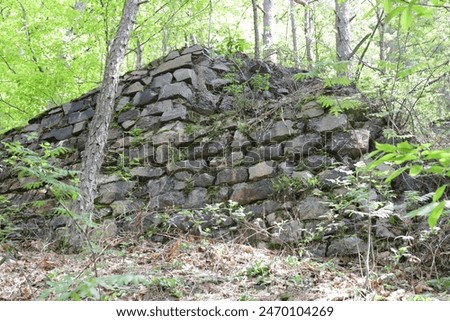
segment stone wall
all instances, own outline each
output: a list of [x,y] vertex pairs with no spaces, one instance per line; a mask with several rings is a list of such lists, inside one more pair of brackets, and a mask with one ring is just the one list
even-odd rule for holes
[[[202,47],[196,46],[175,51],[144,69],[131,72],[122,77],[115,108],[116,114],[109,133],[106,159],[99,180],[99,192],[96,202],[96,219],[113,224],[113,235],[118,230],[137,230],[145,232],[165,223],[184,231],[210,228],[213,236],[232,237],[240,221],[224,208],[204,210],[205,205],[231,201],[243,205],[247,224],[243,229],[254,242],[296,242],[329,218],[333,211],[327,203],[327,193],[332,190],[342,193],[342,182],[355,162],[369,150],[370,141],[380,132],[380,122],[367,119],[362,109],[348,114],[332,115],[316,101],[317,95],[356,95],[352,89],[324,89],[320,80],[292,81],[292,70],[239,56],[232,59],[217,57]],[[41,142],[46,141],[56,146],[66,146],[74,151],[57,163],[67,169],[78,169],[87,134],[88,123],[94,113],[98,90],[93,90],[78,99],[47,111],[29,122],[28,126],[5,133],[2,142],[18,141],[37,151]],[[67,220],[52,213],[54,202],[37,209],[30,206],[33,201],[51,198],[51,193],[45,187],[31,191],[24,189],[25,179],[20,180],[5,166],[0,175],[0,194],[16,206],[23,205],[20,214],[22,233],[42,235],[43,231],[52,231],[64,226]],[[364,241],[353,236],[338,240],[327,248],[328,254],[334,254],[344,250],[350,253],[362,247]],[[166,213],[166,221],[162,222],[160,213]],[[333,234],[333,228],[328,228],[329,234]]]

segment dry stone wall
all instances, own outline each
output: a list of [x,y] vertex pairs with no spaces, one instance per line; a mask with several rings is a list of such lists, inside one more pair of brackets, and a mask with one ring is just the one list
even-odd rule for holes
[[[353,163],[369,150],[370,142],[379,132],[381,123],[366,118],[363,112],[335,115],[330,114],[314,99],[320,94],[340,94],[338,89],[326,91],[319,80],[292,81],[292,70],[239,56],[231,60],[220,57],[199,46],[193,46],[170,54],[144,69],[131,72],[122,77],[115,107],[115,116],[109,132],[106,158],[99,180],[98,196],[96,200],[96,219],[114,224],[111,234],[123,230],[137,230],[144,232],[166,223],[183,231],[210,229],[213,236],[231,237],[240,220],[232,216],[239,212],[235,204],[213,208],[214,204],[232,201],[242,205],[246,218],[248,239],[258,242],[298,242],[324,221],[331,210],[323,192],[341,188],[340,180],[346,177]],[[18,141],[35,151],[43,141],[70,148],[74,151],[57,163],[67,169],[78,169],[86,140],[89,121],[94,113],[98,90],[93,90],[78,99],[47,111],[29,122],[29,126],[7,132],[1,140],[5,142]],[[67,220],[52,213],[52,203],[37,209],[29,205],[52,196],[45,187],[32,191],[24,189],[25,179],[18,180],[10,168],[4,167],[0,175],[0,194],[16,206],[21,206],[22,233],[42,235],[43,231],[53,231],[65,226]],[[365,242],[353,236],[332,246],[333,253],[352,253]],[[253,231],[269,231],[260,234]]]

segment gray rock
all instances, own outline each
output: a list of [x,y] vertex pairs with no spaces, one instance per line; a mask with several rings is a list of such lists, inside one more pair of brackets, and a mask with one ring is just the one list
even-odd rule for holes
[[197,44],[194,45],[189,47],[188,47],[183,50],[181,54],[184,55],[192,53],[196,53],[195,54],[203,52],[203,47]]
[[279,167],[283,173],[284,175],[289,176],[293,175],[294,171],[294,170],[296,166],[295,164],[291,162],[288,162],[284,161],[286,162],[281,162],[279,165]]
[[139,110],[135,109],[131,109],[122,113],[118,116],[118,123],[120,124],[126,121],[130,120],[134,120],[139,117]]
[[121,127],[125,130],[127,130],[131,128],[136,122],[135,120],[127,120],[120,124]]
[[192,109],[196,112],[202,115],[209,115],[213,113],[217,110],[217,103],[219,99],[220,98],[207,91],[198,91],[195,96],[195,102],[192,106]]
[[50,116],[42,119],[41,122],[41,126],[45,129],[47,129],[53,127],[59,123],[62,117],[62,114],[54,114]]
[[309,102],[302,107],[302,110],[300,116],[303,117],[310,118],[314,118],[320,116],[324,114],[324,110],[317,102],[313,101],[312,101],[310,102]]
[[44,134],[41,138],[43,140],[53,138],[59,141],[62,140],[66,139],[72,136],[73,126],[68,126],[63,128],[55,129],[53,130],[48,133]]
[[272,200],[267,200],[263,202],[258,204],[252,204],[245,207],[245,211],[247,212],[251,212],[252,213],[254,217],[260,218],[264,218],[268,215],[272,213],[274,213],[281,208],[281,204]]
[[321,133],[321,132],[332,131],[336,129],[343,129],[347,127],[347,117],[345,114],[341,114],[337,116],[331,115],[329,114],[319,118],[314,118],[309,121],[308,126],[310,130]]
[[231,185],[247,181],[248,177],[248,172],[247,168],[243,167],[238,167],[240,168],[225,169],[221,171],[217,174],[216,181],[216,185],[227,184]]
[[160,123],[160,117],[156,116],[147,116],[139,119],[136,123],[136,127],[141,129],[144,131],[152,131],[158,128],[158,127]]
[[363,253],[365,253],[367,249],[367,245],[365,241],[364,241],[358,237],[354,236],[349,236],[351,237],[346,237],[342,239],[338,239],[333,241],[329,246],[327,252],[327,256],[332,256],[353,255]]
[[[67,114],[73,113],[87,108],[89,106],[90,102],[89,100],[81,99],[83,100],[74,101],[69,104],[70,105],[70,109],[65,109],[64,112]],[[68,108],[68,106],[66,107]]]
[[98,202],[101,204],[110,204],[115,201],[124,199],[127,195],[130,190],[135,186],[136,182],[117,181],[117,182],[108,183],[100,186],[99,191],[99,196]]
[[342,132],[336,133],[332,136],[330,144],[327,146],[329,150],[340,155],[341,157],[345,156],[349,156],[353,158],[357,158],[368,152],[369,149],[370,131],[366,129],[357,129],[355,130],[351,130],[347,132]]
[[233,140],[231,146],[234,149],[232,150],[236,150],[240,151],[244,148],[251,145],[251,141],[242,133],[238,130],[237,129],[234,133]]
[[249,173],[249,180],[253,181],[268,177],[272,177],[274,174],[275,170],[274,166],[274,162],[270,161],[265,161],[257,164],[253,166],[249,167],[248,171]]
[[145,206],[143,202],[134,200],[120,200],[114,202],[110,204],[110,206],[112,210],[112,215],[115,217],[123,216],[125,215],[129,215],[133,212],[138,211],[144,207]]
[[292,178],[297,179],[299,179],[306,187],[309,181],[314,178],[314,175],[308,171],[306,170],[304,171],[293,171],[292,176]]
[[189,83],[196,89],[198,89],[198,79],[197,75],[194,70],[190,69],[189,69],[184,68],[176,70],[173,74],[177,82],[179,82],[183,81]]
[[180,83],[175,83],[163,86],[160,91],[158,100],[160,100],[178,98],[180,97],[185,99],[189,101],[193,99],[193,93],[186,83],[182,82]]
[[122,96],[117,103],[117,104],[115,108],[116,112],[118,112],[124,108],[130,101],[130,97],[126,96]]
[[[294,220],[282,224],[278,229],[278,237],[282,242],[289,243],[295,243],[301,240],[302,234],[302,226],[301,222]],[[280,243],[275,240],[274,239],[275,243]]]
[[326,170],[322,172],[318,175],[318,179],[323,188],[327,189],[331,189],[343,186],[349,175],[352,175],[352,171],[347,167],[345,166],[341,166],[334,169]]
[[176,50],[175,50],[171,52],[165,57],[165,61],[168,61],[176,58],[180,56],[180,53]]
[[197,172],[203,169],[207,166],[206,162],[203,160],[183,160],[175,163],[168,163],[166,166],[166,171],[168,175],[171,175],[176,172],[183,170],[188,170],[193,172]]
[[171,60],[159,65],[156,69],[151,72],[151,75],[154,76],[164,73],[168,72],[184,67],[188,67],[192,66],[192,58],[191,54],[186,54]]
[[319,169],[332,164],[333,160],[327,155],[312,155],[304,158],[304,164],[311,169]]
[[38,130],[40,126],[39,125],[38,123],[33,123],[35,124],[31,124],[27,126],[23,129],[23,132],[34,132]]
[[185,204],[186,203],[186,199],[183,192],[179,191],[173,191],[171,192],[162,194],[151,200],[150,207],[162,209],[167,208],[172,208],[176,206],[181,206]]
[[94,109],[90,108],[86,110],[81,112],[74,112],[69,114],[69,124],[73,124],[78,123],[82,121],[87,120],[93,117],[94,113]]
[[230,70],[231,69],[222,62],[220,61],[215,61],[212,66],[211,68],[214,70],[221,72],[229,72]]
[[176,138],[178,135],[178,133],[174,131],[164,131],[162,132],[158,132],[157,134],[153,135],[152,136],[152,141],[154,146],[157,146],[163,144],[167,144],[175,142]]
[[140,106],[149,104],[157,100],[158,94],[151,89],[147,89],[147,90],[140,92],[136,93],[131,103],[135,106]]
[[169,158],[169,149],[168,145],[164,144],[157,147],[155,151],[155,162],[159,164],[165,164],[168,162]]
[[173,109],[173,102],[170,100],[163,100],[165,101],[160,101],[150,105],[146,106],[143,110],[141,114],[141,116],[154,115],[161,115],[165,112],[170,110]]
[[286,142],[285,147],[285,155],[289,156],[295,154],[304,155],[312,152],[321,145],[322,140],[320,134],[316,133],[310,133],[308,134],[300,135],[292,140]]
[[328,212],[329,208],[324,202],[324,200],[320,198],[312,196],[308,196],[297,205],[294,210],[295,217],[301,221],[306,220],[315,220],[319,219]]
[[271,180],[262,180],[252,183],[243,183],[237,184],[233,186],[233,191],[230,199],[242,205],[249,204],[256,201],[260,200],[264,200],[268,198],[273,192],[273,186]]
[[174,120],[186,120],[188,115],[186,107],[182,105],[176,105],[173,109],[165,111],[162,115],[160,119],[161,122],[166,122]]
[[160,75],[156,77],[153,78],[150,87],[151,89],[155,89],[160,88],[166,85],[171,84],[173,79],[173,75],[170,73],[165,73],[167,74]]
[[208,202],[209,196],[206,188],[199,187],[201,188],[196,188],[190,192],[188,196],[187,197],[186,202],[184,206],[187,208],[199,208],[204,207],[207,202]]
[[201,173],[203,174],[198,174],[194,176],[193,180],[194,182],[194,186],[199,187],[208,187],[213,185],[214,183],[215,177],[207,173]]
[[[72,134],[74,134],[74,135],[79,133],[85,130],[86,126],[86,121],[82,121],[84,122],[76,123],[73,128]],[[108,135],[108,139],[110,139],[109,137]]]
[[264,160],[268,161],[281,159],[284,155],[284,151],[282,143],[278,145],[266,146],[262,146],[255,149],[251,149],[247,154],[247,156],[253,158],[252,163],[257,162]]
[[219,106],[219,110],[223,112],[230,111],[234,109],[234,101],[235,99],[231,96],[224,96],[223,95],[222,100]]
[[284,140],[293,134],[293,123],[289,120],[284,121],[280,121],[274,124],[269,131],[259,131],[250,133],[250,137],[256,141],[260,143],[267,143],[280,142]]
[[162,176],[164,174],[164,170],[162,168],[142,167],[136,167],[131,169],[131,175],[134,176],[148,178],[154,178]]
[[125,95],[131,95],[138,92],[142,91],[144,88],[144,86],[139,82],[134,82],[126,88],[123,92],[122,94]]

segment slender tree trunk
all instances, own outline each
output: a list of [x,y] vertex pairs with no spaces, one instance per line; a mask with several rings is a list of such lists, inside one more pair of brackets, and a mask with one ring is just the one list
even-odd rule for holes
[[305,45],[306,57],[308,64],[308,69],[311,70],[314,62],[313,43],[313,19],[312,10],[308,4],[307,6],[305,6],[304,19],[304,23]]
[[379,21],[379,25],[378,29],[380,41],[379,39],[379,58],[381,63],[383,64],[381,68],[383,75],[385,71],[384,63],[386,59],[385,50],[385,17],[384,10],[377,9],[377,18]]
[[138,37],[137,41],[136,50],[136,62],[135,67],[137,70],[141,68],[142,66],[142,46]]
[[123,62],[125,53],[134,24],[138,9],[139,0],[127,0],[124,6],[121,20],[115,37],[108,53],[103,79],[93,118],[89,125],[89,132],[82,160],[80,176],[80,193],[75,206],[75,212],[79,214],[91,215],[93,208],[97,185],[97,176],[103,163],[104,151],[108,135],[108,130],[112,116],[119,80],[121,66]]
[[260,43],[259,39],[260,35],[259,31],[258,14],[258,9],[256,0],[252,0],[253,15],[254,27],[254,47],[255,59],[260,59]]
[[277,63],[277,57],[273,47],[273,34],[275,29],[274,8],[273,4],[275,0],[264,0],[263,5],[264,16],[263,17],[263,38],[264,58],[268,60]]
[[300,65],[298,48],[297,35],[297,26],[295,18],[295,13],[294,0],[290,0],[290,16],[292,32],[293,46],[293,52],[294,64],[297,69]]
[[335,0],[335,17],[336,39],[336,53],[338,61],[348,61],[348,69],[347,76],[351,76],[351,65],[350,61],[351,57],[351,36],[350,32],[349,9],[349,5],[348,1],[340,3],[340,0]]

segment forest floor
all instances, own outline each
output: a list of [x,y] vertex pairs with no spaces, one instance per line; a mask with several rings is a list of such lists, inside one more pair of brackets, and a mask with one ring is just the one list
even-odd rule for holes
[[184,237],[163,244],[129,238],[118,239],[109,244],[95,256],[91,254],[58,254],[36,241],[21,245],[14,257],[10,254],[0,267],[0,300],[72,300],[76,299],[89,300],[231,300],[292,301],[333,300],[450,300],[450,287],[438,287],[430,280],[413,280],[409,272],[394,265],[370,268],[370,279],[363,276],[366,270],[362,258],[356,257],[345,262],[337,259],[316,260],[305,255],[301,257],[292,255],[284,251],[261,249],[237,243],[221,243],[213,240]]

